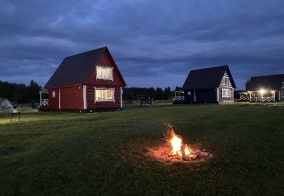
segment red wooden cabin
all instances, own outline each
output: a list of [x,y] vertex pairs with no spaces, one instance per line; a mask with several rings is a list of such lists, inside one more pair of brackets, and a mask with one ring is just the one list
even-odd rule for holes
[[[122,88],[126,86],[126,84],[120,72],[107,47],[97,49],[72,56],[66,57],[46,84],[43,91],[40,92],[41,97],[40,106],[40,111],[55,111],[88,112],[121,110],[123,106],[122,103]],[[43,93],[48,93],[48,99],[43,99]]]

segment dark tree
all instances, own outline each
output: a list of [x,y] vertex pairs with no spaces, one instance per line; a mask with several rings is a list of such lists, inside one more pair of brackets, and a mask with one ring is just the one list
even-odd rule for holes
[[144,100],[149,98],[158,100],[167,99],[168,96],[169,98],[168,93],[170,96],[171,92],[169,91],[171,91],[169,87],[168,87],[164,90],[167,90],[167,94],[165,97],[164,91],[160,88],[159,87],[155,90],[156,89],[152,87],[148,88],[142,88],[132,87],[130,88],[123,88],[123,99],[126,100],[139,100],[143,98]]
[[17,103],[24,103],[36,101],[39,101],[39,92],[41,89],[41,88],[37,83],[32,80],[29,87],[24,84],[20,84],[4,82],[0,81],[0,98],[4,99],[8,99],[10,101]]
[[41,88],[37,83],[32,80],[31,80],[30,84],[28,88],[29,90],[30,102],[38,102],[39,100],[39,92],[41,89]]
[[153,98],[153,100],[156,96],[156,92],[154,88],[152,87],[151,86],[148,90],[147,98],[148,97]]
[[248,86],[250,82],[250,79],[248,79],[245,84],[246,90],[248,90]]
[[164,92],[161,88],[157,87],[156,90],[156,100],[162,100],[164,97]]
[[170,87],[166,87],[164,91],[164,98],[165,100],[169,99],[171,95],[171,91]]
[[182,89],[182,87],[180,87],[176,86],[175,91],[183,90]]

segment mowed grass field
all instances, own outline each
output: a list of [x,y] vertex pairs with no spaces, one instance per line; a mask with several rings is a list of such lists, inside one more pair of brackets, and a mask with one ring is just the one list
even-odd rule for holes
[[[284,107],[274,107],[244,104],[222,105],[174,105],[166,104],[156,104],[151,107],[126,104],[123,111],[115,112],[89,114],[45,112],[39,112],[30,109],[22,110],[21,121],[15,116],[10,123],[10,113],[4,111],[0,111],[0,195],[283,195],[284,189]],[[147,148],[152,147],[157,147],[164,144],[163,135],[168,129],[163,123],[169,123],[173,125],[177,134],[182,135],[185,143],[201,145],[213,154],[213,158],[205,162],[197,163],[181,163],[161,161],[147,156]]]

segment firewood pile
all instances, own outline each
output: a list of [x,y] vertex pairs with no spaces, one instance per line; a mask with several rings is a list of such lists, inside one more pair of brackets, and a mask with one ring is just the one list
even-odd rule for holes
[[154,158],[168,162],[198,162],[205,161],[208,159],[213,158],[213,154],[209,153],[206,149],[202,148],[199,148],[200,145],[195,145],[191,146],[192,153],[188,155],[185,155],[181,156],[178,154],[172,155],[171,152],[172,147],[168,145],[164,145],[164,146],[153,148],[148,148],[147,155]]

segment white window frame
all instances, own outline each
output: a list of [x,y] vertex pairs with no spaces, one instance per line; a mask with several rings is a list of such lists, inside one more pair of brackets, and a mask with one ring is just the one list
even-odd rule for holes
[[230,80],[229,77],[223,77],[223,86],[228,86],[230,84]]
[[109,67],[97,65],[96,68],[96,79],[110,80],[113,81],[113,67]]
[[56,91],[54,89],[52,92],[52,98],[56,98]]
[[[95,103],[98,102],[115,102],[115,88],[94,88],[95,100],[94,99]],[[108,93],[111,93],[111,98],[105,97],[102,96],[104,95],[108,95]],[[100,93],[102,98],[103,99],[96,99],[98,98],[97,95],[98,94]]]
[[222,89],[222,98],[231,98],[231,91],[232,93],[231,89]]

